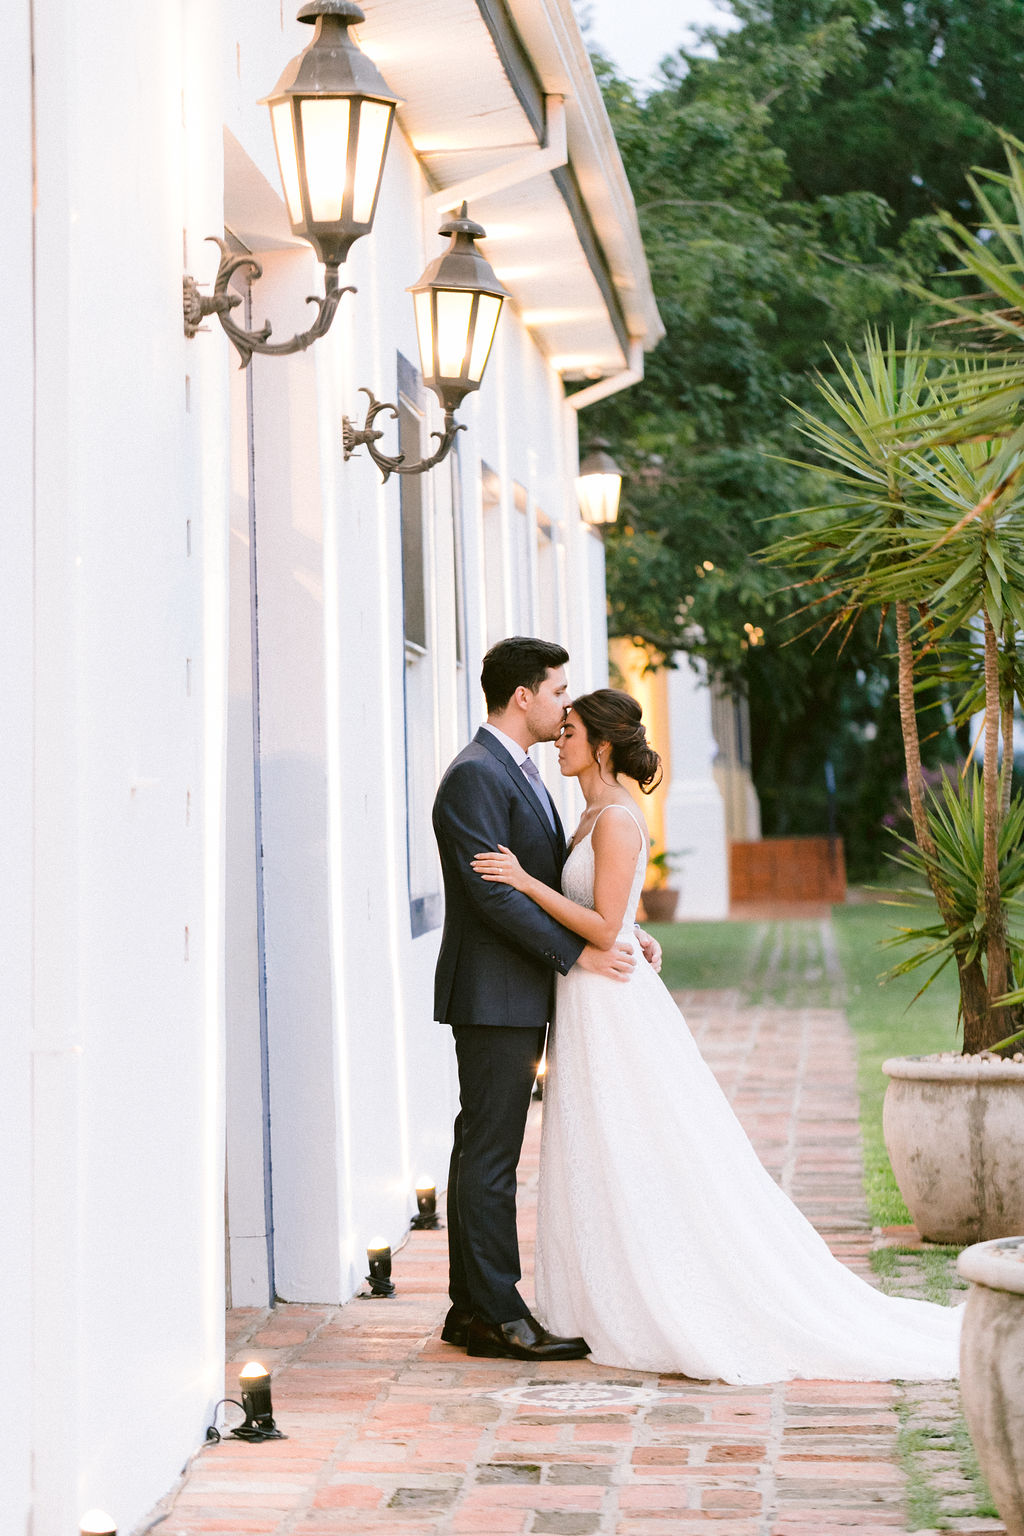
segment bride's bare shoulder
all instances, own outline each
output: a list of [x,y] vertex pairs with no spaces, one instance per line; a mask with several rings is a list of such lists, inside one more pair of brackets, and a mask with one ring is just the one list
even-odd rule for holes
[[[610,801],[599,810],[593,826],[594,840],[620,843],[635,842],[635,831],[639,831],[645,846],[649,846],[650,838],[643,815],[631,799]],[[618,811],[626,814],[612,816],[605,814],[612,811]]]

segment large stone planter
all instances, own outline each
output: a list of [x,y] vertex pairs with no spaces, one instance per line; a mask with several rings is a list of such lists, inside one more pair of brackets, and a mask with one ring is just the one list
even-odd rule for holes
[[1024,1536],[1024,1236],[971,1246],[958,1257],[958,1270],[971,1284],[964,1321],[961,1349],[961,1392],[965,1415],[981,1468],[1009,1536]]
[[893,1172],[918,1230],[928,1240],[964,1245],[1024,1232],[1024,1063],[993,1058],[944,1056],[887,1059],[882,1069],[890,1078],[884,1102],[883,1128]]

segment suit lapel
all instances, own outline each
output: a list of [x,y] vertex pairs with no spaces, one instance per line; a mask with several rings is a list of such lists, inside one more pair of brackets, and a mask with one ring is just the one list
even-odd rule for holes
[[528,804],[561,857],[565,855],[565,837],[559,815],[552,799],[542,781],[542,787],[551,807],[554,819],[554,828],[550,823],[521,769],[498,739],[487,728],[479,727],[474,740],[483,746],[501,763],[518,792]]

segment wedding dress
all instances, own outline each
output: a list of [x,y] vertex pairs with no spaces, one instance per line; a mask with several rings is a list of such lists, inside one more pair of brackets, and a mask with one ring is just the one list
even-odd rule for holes
[[[962,1309],[885,1296],[844,1266],[763,1167],[659,977],[640,955],[632,929],[647,861],[644,836],[621,937],[638,952],[637,970],[626,984],[574,968],[558,981],[556,1020],[549,1047],[544,1100],[536,1266],[537,1307],[547,1327],[562,1336],[584,1335],[596,1363],[747,1385],[790,1379],[949,1379],[956,1375]],[[562,892],[581,905],[593,908],[594,857],[590,832],[573,846],[563,870]]]

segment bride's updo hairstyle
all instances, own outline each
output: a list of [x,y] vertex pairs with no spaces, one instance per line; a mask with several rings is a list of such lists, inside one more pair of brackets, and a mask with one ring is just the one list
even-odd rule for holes
[[574,698],[571,707],[583,722],[589,743],[595,752],[600,744],[606,741],[610,744],[612,772],[634,779],[643,793],[650,793],[662,780],[661,758],[648,743],[640,706],[630,694],[618,689],[605,688]]

